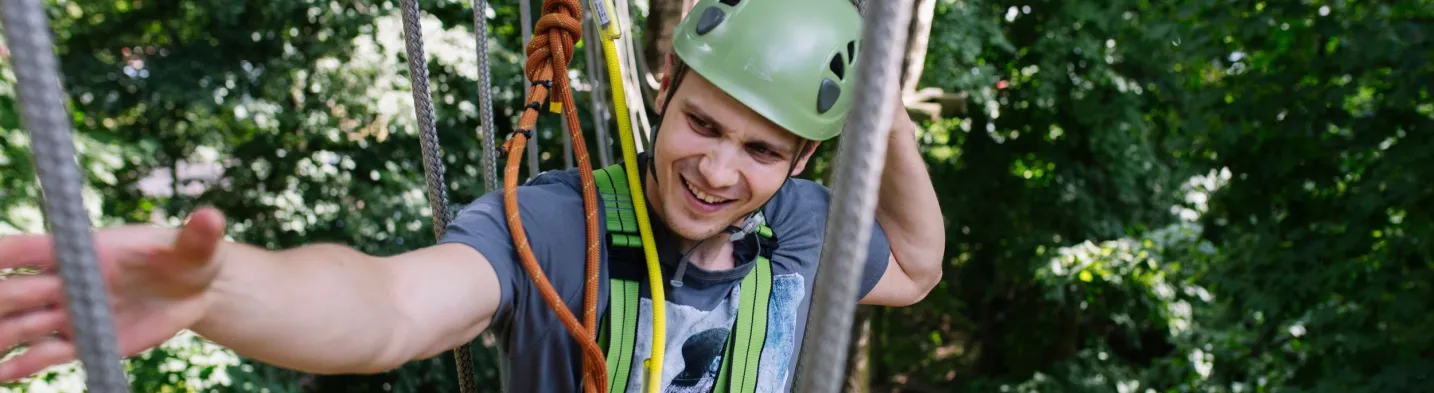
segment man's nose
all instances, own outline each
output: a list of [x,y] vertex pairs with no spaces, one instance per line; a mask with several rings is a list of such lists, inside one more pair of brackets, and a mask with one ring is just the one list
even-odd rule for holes
[[735,165],[735,155],[730,148],[723,146],[718,146],[708,155],[703,159],[699,165],[699,169],[706,181],[708,186],[715,188],[724,188],[736,185],[738,178],[738,171]]

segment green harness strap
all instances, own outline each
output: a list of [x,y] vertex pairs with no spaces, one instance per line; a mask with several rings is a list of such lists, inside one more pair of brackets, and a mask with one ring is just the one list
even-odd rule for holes
[[[760,355],[765,341],[768,303],[770,298],[772,281],[771,262],[767,255],[758,253],[755,267],[745,276],[740,285],[738,316],[726,345],[714,392],[725,393],[750,393],[755,391]],[[625,392],[629,383],[640,310],[639,296],[642,281],[610,277],[609,308],[600,327],[599,344],[606,352],[610,393]],[[594,170],[594,177],[605,212],[609,254],[609,265],[624,263],[613,256],[641,254],[615,252],[624,249],[640,250],[642,246],[624,169],[620,164]],[[762,238],[770,239],[773,235],[772,230],[763,224],[757,232]]]
[[765,341],[768,303],[771,292],[771,269],[770,262],[767,258],[759,256],[752,273],[747,274],[741,284],[738,314],[732,334],[728,341],[721,368],[718,374],[714,392],[722,392],[743,393],[755,392],[760,355]]

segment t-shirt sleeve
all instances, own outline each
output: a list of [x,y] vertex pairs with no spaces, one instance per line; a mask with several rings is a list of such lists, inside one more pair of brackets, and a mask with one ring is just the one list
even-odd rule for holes
[[858,299],[866,297],[874,288],[884,275],[890,262],[891,252],[889,241],[884,230],[879,223],[873,221],[870,244],[867,249],[866,264],[862,280]]
[[[779,253],[790,245],[796,248],[787,250],[804,254],[801,258],[812,258],[812,263],[817,263],[829,213],[831,194],[830,189],[814,182],[800,179],[793,179],[780,193],[775,206],[767,210],[770,214],[774,231],[778,231],[778,237],[800,235],[796,240],[782,242]],[[870,241],[865,255],[860,262],[864,265],[858,291],[858,299],[863,298],[873,289],[883,276],[889,263],[891,250],[886,234],[879,223],[873,222]]]
[[[544,177],[540,177],[519,188],[518,193],[520,217],[536,261],[554,288],[570,307],[581,303],[582,274],[585,261],[581,245],[586,241],[581,195],[573,191],[570,186]],[[535,289],[518,256],[506,218],[502,191],[494,191],[464,207],[448,226],[439,244],[458,243],[472,247],[483,255],[494,269],[501,291],[501,301],[491,324],[496,327],[507,325],[521,305],[541,304]],[[541,176],[561,176],[557,173]]]

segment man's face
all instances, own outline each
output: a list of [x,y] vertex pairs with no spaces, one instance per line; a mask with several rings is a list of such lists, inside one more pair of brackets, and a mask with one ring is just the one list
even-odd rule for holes
[[[801,139],[768,120],[725,93],[695,72],[688,71],[667,108],[657,108],[664,114],[655,146],[654,162],[658,183],[646,182],[655,192],[647,192],[660,217],[679,237],[690,240],[702,240],[718,234],[729,225],[737,225],[747,214],[759,208],[775,194],[789,175],[800,173],[813,149],[803,150],[808,154],[799,154]],[[796,167],[792,167],[793,158],[798,159]],[[665,97],[666,86],[659,97]]]

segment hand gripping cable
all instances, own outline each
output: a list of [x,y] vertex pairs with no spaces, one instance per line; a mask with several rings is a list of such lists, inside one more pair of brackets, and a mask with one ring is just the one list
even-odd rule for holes
[[[533,37],[526,49],[528,57],[525,67],[526,75],[531,82],[526,105],[518,122],[517,129],[503,145],[507,159],[504,175],[504,203],[507,222],[522,265],[546,302],[581,347],[584,391],[588,393],[607,392],[606,360],[596,341],[596,307],[599,251],[602,243],[598,236],[598,218],[596,188],[590,160],[577,116],[566,70],[574,52],[575,42],[582,33],[582,8],[578,0],[543,0],[542,15],[536,24]],[[547,108],[550,102],[561,106],[555,109],[564,115],[581,176],[587,238],[584,313],[581,325],[562,301],[537,263],[521,221],[517,197],[519,170],[527,140],[532,138],[539,112]]]

